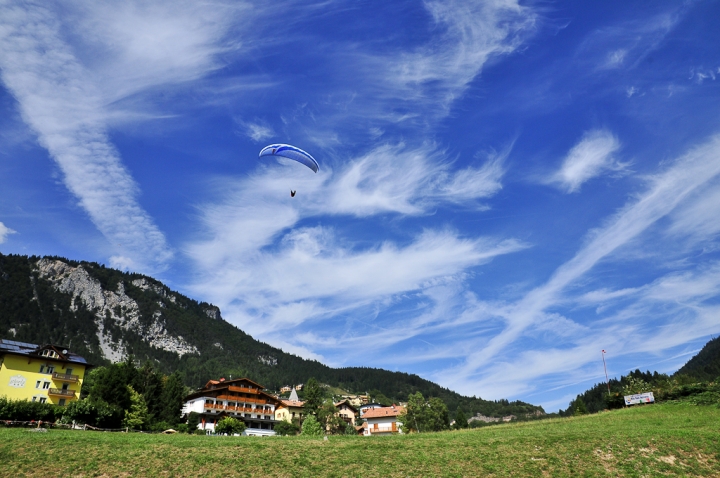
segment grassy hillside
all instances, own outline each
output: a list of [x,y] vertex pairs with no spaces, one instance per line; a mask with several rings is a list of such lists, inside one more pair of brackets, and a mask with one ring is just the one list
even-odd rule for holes
[[585,416],[511,424],[472,430],[389,437],[330,437],[327,442],[317,438],[295,437],[256,438],[242,437],[213,437],[182,435],[150,435],[54,430],[44,433],[32,433],[25,429],[0,429],[0,476],[219,476],[575,476],[720,476],[720,408],[668,403],[644,406]]

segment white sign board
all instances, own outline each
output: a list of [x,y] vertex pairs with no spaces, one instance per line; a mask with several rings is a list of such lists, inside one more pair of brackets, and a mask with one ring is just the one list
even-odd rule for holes
[[654,403],[654,399],[653,392],[648,392],[646,393],[636,394],[632,395],[624,396],[625,404],[628,405],[638,404],[645,403]]

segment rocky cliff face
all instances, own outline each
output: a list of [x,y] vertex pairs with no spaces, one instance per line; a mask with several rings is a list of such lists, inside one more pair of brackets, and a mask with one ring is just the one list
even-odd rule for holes
[[[114,341],[106,329],[106,319],[110,319],[123,330],[132,331],[153,347],[180,355],[199,353],[196,347],[190,344],[181,336],[174,336],[168,333],[161,310],[154,311],[150,320],[142,320],[139,304],[125,293],[125,282],[118,282],[116,290],[104,290],[100,282],[92,277],[81,265],[74,267],[59,260],[43,258],[37,262],[36,269],[40,277],[50,282],[55,290],[72,295],[71,309],[75,311],[80,307],[84,307],[94,314],[99,342],[104,357],[114,362],[122,360],[128,353],[122,340]],[[166,288],[153,284],[144,279],[132,280],[132,285],[143,290],[151,290],[160,296],[174,303],[177,299]],[[164,307],[163,302],[158,302],[159,307]]]

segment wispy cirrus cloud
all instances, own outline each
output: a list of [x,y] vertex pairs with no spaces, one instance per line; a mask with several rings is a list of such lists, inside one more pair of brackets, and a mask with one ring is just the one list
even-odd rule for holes
[[620,148],[620,142],[612,133],[606,130],[593,130],[585,133],[580,141],[570,149],[559,170],[549,178],[547,182],[556,184],[569,193],[578,192],[584,183],[594,177],[607,172],[617,172],[626,169],[627,165],[617,161],[613,156]]
[[[373,306],[388,308],[394,296],[432,289],[441,278],[454,277],[495,257],[525,249],[527,245],[517,240],[486,237],[466,238],[450,230],[425,230],[401,241],[383,240],[357,243],[346,238],[335,228],[298,226],[304,219],[351,215],[362,222],[378,215],[419,215],[439,205],[459,204],[483,208],[474,203],[477,199],[490,197],[500,189],[502,173],[501,158],[493,158],[480,167],[451,171],[442,152],[429,145],[411,148],[401,144],[381,146],[365,155],[352,159],[335,171],[325,167],[316,175],[296,163],[265,163],[251,177],[220,186],[222,200],[201,206],[203,225],[208,238],[190,243],[186,248],[201,273],[193,290],[224,308],[224,317],[266,338],[282,327],[296,327],[308,321],[327,320],[331,315]],[[290,199],[289,188],[298,190],[296,199]],[[253,327],[260,323],[264,324],[258,331]]]
[[[66,186],[78,200],[79,204],[110,244],[111,264],[120,267],[150,271],[164,268],[173,255],[164,235],[141,205],[139,187],[123,164],[121,156],[109,139],[108,131],[111,123],[145,115],[145,105],[135,100],[123,104],[123,100],[158,86],[178,84],[199,78],[220,66],[216,59],[217,54],[230,48],[220,41],[230,26],[228,7],[220,4],[210,9],[184,2],[180,5],[170,2],[107,4],[95,3],[83,6],[52,4],[45,5],[8,2],[0,6],[0,63],[2,80],[17,101],[23,120],[37,133],[40,144],[46,148],[61,170]],[[75,36],[68,36],[66,26],[69,21],[80,25]],[[242,4],[236,4],[231,10],[241,9]]]
[[[471,393],[465,384],[473,382],[478,389],[492,390],[492,396],[496,397],[528,392],[532,387],[526,386],[529,370],[537,370],[530,375],[543,376],[541,364],[531,367],[534,352],[527,350],[514,357],[511,364],[502,358],[528,347],[522,338],[530,330],[545,322],[549,312],[565,306],[572,300],[572,289],[588,279],[587,274],[602,260],[608,260],[615,251],[636,241],[654,225],[680,207],[699,200],[695,194],[720,175],[720,137],[715,136],[679,158],[670,166],[650,179],[648,189],[630,202],[602,226],[591,233],[586,244],[567,262],[558,267],[546,283],[530,291],[515,303],[494,304],[488,317],[501,317],[505,323],[502,331],[492,336],[484,347],[466,357],[461,366],[440,372],[438,376],[453,376],[454,380],[446,381],[447,385]],[[591,349],[610,348],[624,350],[624,354],[663,350],[677,346],[717,330],[717,321],[712,318],[718,306],[702,303],[708,298],[714,296],[720,283],[717,267],[710,267],[704,272],[673,273],[644,287],[617,291],[600,291],[582,294],[578,299],[586,306],[593,299],[598,305],[613,301],[626,301],[625,305],[602,320],[602,326],[589,325],[593,333],[580,334],[572,347],[558,350],[557,354],[564,357],[563,365],[552,369],[559,373],[586,371],[592,360]],[[655,321],[653,327],[642,327],[647,320]],[[659,319],[668,323],[664,328],[657,328]],[[536,338],[534,346],[542,349],[542,342]],[[654,235],[647,240],[657,241]]]
[[118,265],[149,267],[151,262],[156,266],[164,264],[172,255],[163,235],[137,201],[139,192],[136,184],[123,166],[118,153],[109,141],[103,119],[104,112],[102,96],[93,83],[88,80],[88,74],[60,35],[61,26],[50,10],[40,6],[17,6],[3,5],[0,16],[3,23],[0,38],[0,64],[2,68],[2,80],[16,98],[23,118],[36,131],[40,143],[47,149],[62,171],[66,186],[78,199],[81,206],[101,232],[114,244],[113,250],[123,252],[116,256]]

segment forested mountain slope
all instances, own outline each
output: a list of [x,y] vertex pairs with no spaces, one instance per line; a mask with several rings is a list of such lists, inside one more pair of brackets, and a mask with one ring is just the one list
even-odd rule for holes
[[675,373],[689,376],[701,380],[713,380],[720,377],[720,337],[716,337],[708,342],[697,355],[696,355]]
[[187,386],[198,387],[213,378],[246,376],[275,391],[283,385],[305,382],[311,376],[324,383],[358,393],[375,390],[396,401],[404,401],[410,393],[420,392],[426,397],[440,397],[453,413],[460,406],[466,414],[480,413],[497,416],[512,414],[520,416],[542,408],[521,402],[491,401],[462,396],[416,375],[362,367],[332,369],[314,360],[306,360],[256,340],[222,319],[218,308],[210,304],[196,301],[171,290],[158,281],[140,274],[121,272],[95,263],[72,261],[65,258],[10,255],[0,255],[0,337],[39,344],[48,342],[65,346],[97,365],[117,362],[131,354],[139,363],[149,360],[166,375],[179,370]]

